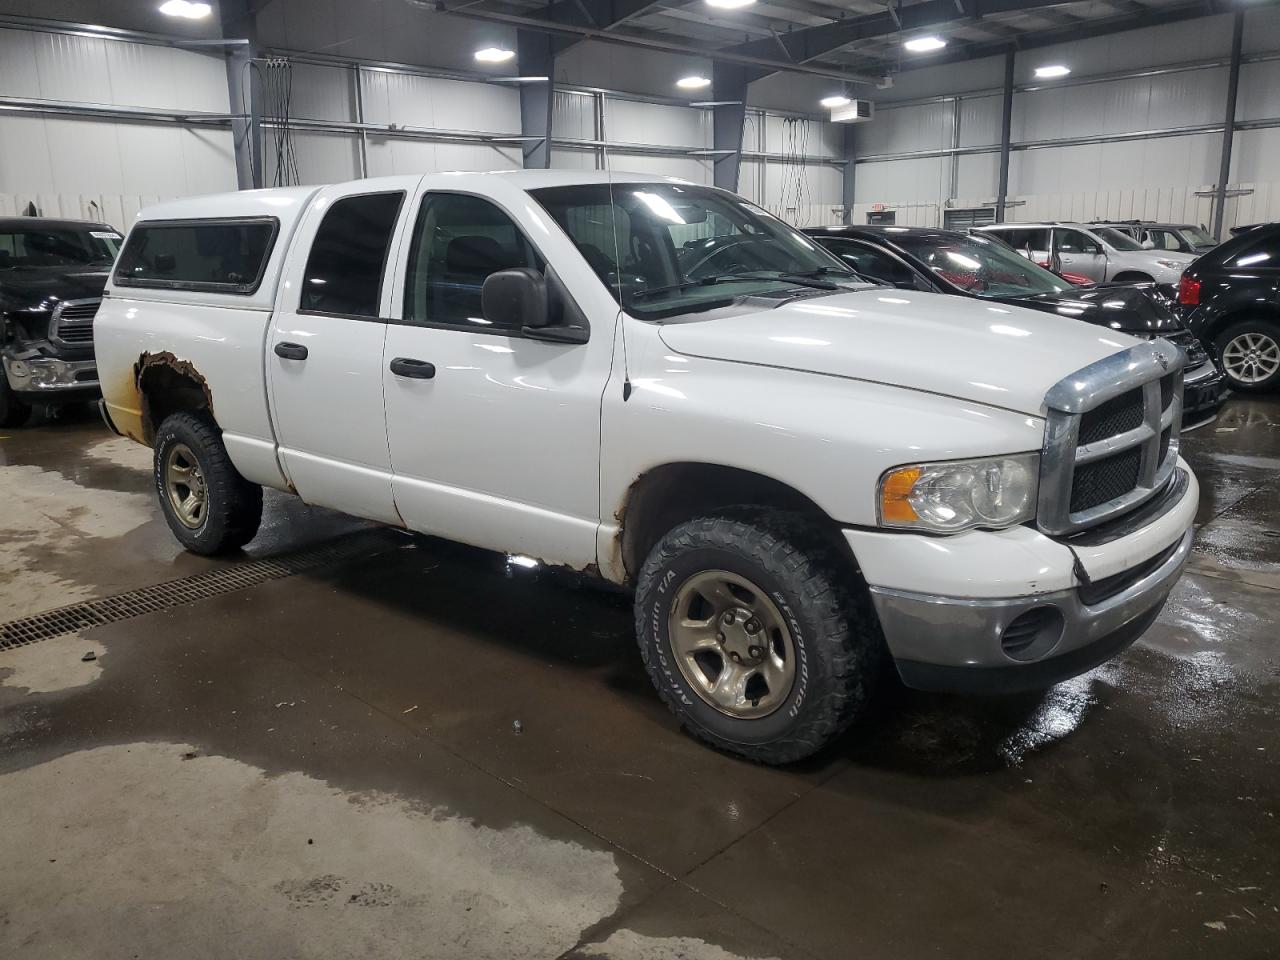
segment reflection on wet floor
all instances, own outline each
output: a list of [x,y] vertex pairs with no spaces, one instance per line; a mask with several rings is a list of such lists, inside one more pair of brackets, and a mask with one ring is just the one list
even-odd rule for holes
[[[373,556],[0,654],[0,863],[0,956],[153,955],[692,958],[902,956],[1265,957],[1280,943],[1280,630],[1280,520],[1274,480],[1280,461],[1280,401],[1234,399],[1218,422],[1185,437],[1182,450],[1203,484],[1194,561],[1150,633],[1114,662],[1045,692],[995,699],[913,693],[890,682],[867,720],[821,756],[783,770],[753,766],[710,751],[683,734],[651,690],[635,651],[629,597],[566,574],[518,568],[489,553],[415,537]],[[152,502],[147,450],[108,436],[88,416],[3,435],[0,458],[0,620],[210,569],[216,563],[178,552]],[[269,499],[266,525],[248,555],[267,556],[364,526],[282,496]]]

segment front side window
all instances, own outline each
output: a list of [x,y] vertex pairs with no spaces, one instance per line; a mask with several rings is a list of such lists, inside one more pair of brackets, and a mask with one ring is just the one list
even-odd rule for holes
[[994,231],[998,237],[1010,246],[1021,253],[1047,252],[1049,248],[1048,229],[1042,228],[1025,228]]
[[1101,227],[1094,232],[1107,244],[1118,251],[1139,251],[1143,249],[1142,245],[1136,240],[1127,234],[1113,228]]
[[420,209],[410,251],[405,291],[404,320],[413,323],[433,323],[475,328],[502,326],[483,317],[482,290],[485,279],[494,272],[518,267],[545,268],[541,258],[512,220],[493,203],[473,195],[427,194]]
[[305,269],[298,311],[374,318],[379,315],[380,291],[392,234],[404,196],[402,191],[343,197],[333,202],[325,214],[314,238]]
[[1185,240],[1195,247],[1204,247],[1213,246],[1216,242],[1206,231],[1196,226],[1181,227],[1181,232]]
[[133,228],[116,265],[114,281],[117,285],[210,291],[243,294],[252,293],[260,284],[276,235],[278,223],[274,218],[142,222]]
[[107,266],[113,262],[123,240],[118,233],[105,227],[42,227],[34,223],[29,226],[24,224],[18,227],[0,226],[0,270],[20,268]]
[[532,195],[563,229],[620,304],[637,317],[653,319],[715,308],[747,295],[783,295],[806,292],[805,288],[837,289],[835,281],[858,282],[855,274],[811,239],[739,197],[712,189],[682,183],[589,184],[533,190]]
[[1149,236],[1153,244],[1154,249],[1169,251],[1180,251],[1182,248],[1182,244],[1177,234],[1172,231],[1162,230],[1153,230],[1149,232]]
[[1055,231],[1055,238],[1057,242],[1057,248],[1060,253],[1075,254],[1093,254],[1099,252],[1098,243],[1081,231],[1068,229],[1060,229]]
[[985,297],[1018,296],[1061,293],[1070,285],[1054,274],[992,240],[978,236],[956,237],[914,236],[910,234],[895,238],[895,242],[945,281],[966,292]]

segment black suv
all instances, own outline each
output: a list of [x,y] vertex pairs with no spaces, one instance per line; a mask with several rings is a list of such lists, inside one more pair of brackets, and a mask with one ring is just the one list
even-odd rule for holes
[[1280,222],[1250,227],[1196,260],[1181,276],[1176,305],[1183,323],[1213,351],[1233,388],[1248,391],[1280,389]]
[[863,277],[897,287],[1001,302],[1092,323],[1143,338],[1163,337],[1180,347],[1187,356],[1184,378],[1184,430],[1212,420],[1225,399],[1223,377],[1195,336],[1186,330],[1167,305],[1131,284],[1103,283],[1077,286],[1020,255],[997,238],[933,228],[838,226],[804,230]]
[[122,239],[116,228],[99,223],[41,218],[0,218],[0,427],[20,426],[27,419],[34,404],[50,405],[91,400],[100,394],[94,355],[92,322],[100,304],[103,288]]

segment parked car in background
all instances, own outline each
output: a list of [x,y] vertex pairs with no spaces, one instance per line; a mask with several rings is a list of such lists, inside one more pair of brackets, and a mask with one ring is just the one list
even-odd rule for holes
[[1093,221],[1090,226],[1112,228],[1137,240],[1145,249],[1172,252],[1179,252],[1198,256],[1214,248],[1219,242],[1202,227],[1190,224],[1173,224],[1142,221],[1123,221],[1119,222]]
[[1188,357],[1184,373],[1184,430],[1210,421],[1225,401],[1224,378],[1199,340],[1182,325],[1169,306],[1135,286],[1120,284],[1095,284],[1082,288],[1018,255],[996,239],[975,231],[968,234],[933,228],[833,226],[804,230],[863,276],[904,289],[924,290],[1010,304],[1092,323],[1146,339],[1162,337],[1178,345]]
[[42,218],[0,218],[0,379],[0,426],[11,427],[25,423],[33,405],[54,405],[91,400],[100,394],[93,347],[93,321],[99,307],[108,273],[123,237],[107,224]]
[[1076,274],[1097,281],[1113,281],[1134,283],[1153,282],[1161,295],[1172,299],[1179,276],[1194,257],[1184,253],[1146,250],[1129,235],[1108,227],[1092,227],[1083,223],[1007,223],[974,228],[979,231],[993,234],[1030,259],[1056,272]]
[[1280,389],[1280,222],[1246,229],[1199,259],[1181,277],[1176,307],[1184,324],[1214,351],[1231,387],[1249,392]]
[[697,737],[760,762],[787,762],[813,753],[848,726],[870,699],[887,655],[910,686],[995,692],[1046,686],[1116,655],[1153,623],[1190,554],[1199,485],[1179,455],[1183,356],[1167,340],[1138,341],[1017,307],[867,284],[817,243],[735,194],[678,180],[605,172],[526,170],[494,174],[406,175],[312,188],[259,190],[161,203],[136,219],[113,273],[97,328],[106,415],[116,430],[152,447],[159,505],[178,541],[199,554],[237,549],[259,528],[263,485],[354,515],[632,584],[639,652],[661,697]]

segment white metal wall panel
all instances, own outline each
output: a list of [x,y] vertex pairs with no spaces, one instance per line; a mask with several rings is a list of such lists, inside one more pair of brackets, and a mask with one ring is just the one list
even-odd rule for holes
[[957,198],[969,198],[981,201],[994,199],[998,189],[998,173],[999,163],[998,154],[992,153],[961,155],[958,159]]
[[1280,60],[1242,64],[1239,83],[1236,116],[1238,120],[1248,120],[1280,117]]
[[949,184],[949,158],[921,158],[861,164],[857,167],[855,179],[855,199],[857,203],[896,202],[902,203],[927,202],[936,205],[944,198]]
[[559,169],[590,170],[596,169],[595,152],[590,149],[577,149],[554,147],[551,153],[551,167]]
[[948,148],[952,145],[953,105],[949,102],[936,102],[877,111],[874,119],[858,126],[855,133],[855,154],[861,156],[894,153],[901,153]]
[[893,86],[886,89],[870,91],[873,99],[881,103],[945,95],[954,95],[983,90],[999,89],[1003,86],[1004,70],[1004,56],[996,56],[977,60],[913,69],[899,73],[893,79]]
[[[789,153],[797,149],[801,155],[839,159],[843,157],[843,125],[804,118],[791,118],[774,114],[763,114],[765,151],[771,153]],[[744,148],[750,150],[755,148],[755,140],[746,138],[747,129],[744,124]]]
[[595,139],[595,98],[589,94],[557,90],[554,95],[553,114],[553,130],[556,137],[584,140]]
[[606,97],[604,106],[606,139],[611,141],[697,148],[709,148],[711,144],[711,114],[704,110]]
[[987,146],[1000,143],[1003,106],[1003,97],[961,98],[960,146]]
[[621,172],[646,174],[663,177],[679,177],[695,183],[708,184],[712,182],[712,164],[709,158],[699,158],[672,156],[659,156],[643,154],[628,154],[610,150],[607,158],[608,168]]
[[379,176],[443,172],[460,170],[481,171],[517,168],[521,166],[521,154],[519,148],[510,146],[497,147],[484,144],[450,143],[411,139],[384,139],[370,138],[368,150],[369,176]]
[[395,124],[407,126],[508,133],[517,134],[520,128],[518,91],[513,88],[481,83],[471,83],[386,71],[362,70],[366,122],[384,125]]
[[[359,139],[352,134],[294,130],[292,137],[296,154],[299,182],[306,184],[323,184],[339,182],[359,178]],[[275,183],[276,163],[270,131],[265,131],[264,182],[269,185]]]
[[1280,156],[1280,127],[1237,132],[1233,146],[1230,184],[1280,181],[1280,166],[1275,159]]
[[1150,186],[1173,186],[1204,183],[1215,179],[1221,139],[1219,135],[1202,134],[1149,140],[1137,140],[1015,151],[1010,160],[1010,191],[1021,195],[1105,191],[1118,188],[1131,189]]
[[356,119],[353,70],[342,67],[300,63],[295,63],[292,67],[291,115],[301,118],[350,122]]

